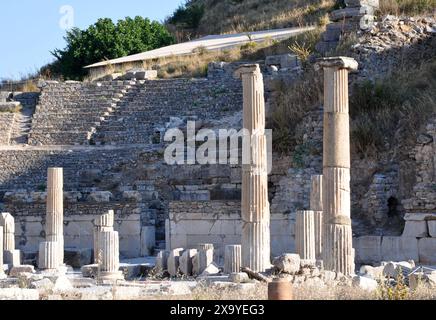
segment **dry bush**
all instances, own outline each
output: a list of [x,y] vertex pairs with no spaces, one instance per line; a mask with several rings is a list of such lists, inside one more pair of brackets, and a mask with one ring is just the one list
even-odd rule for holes
[[434,13],[436,10],[436,0],[380,0],[380,14],[383,15],[391,14],[398,15],[417,15],[427,13]]
[[[355,151],[364,156],[374,155],[381,151],[386,151],[400,141],[404,143],[413,142],[420,129],[426,122],[429,116],[436,112],[436,60],[429,62],[424,62],[418,69],[399,70],[387,78],[372,82],[366,82],[358,84],[353,88],[353,93],[350,100],[350,110],[352,121],[352,144]],[[408,132],[406,136],[400,132]]]
[[273,144],[276,151],[282,154],[287,154],[292,150],[293,146],[297,145],[297,138],[295,134],[296,125],[301,122],[304,116],[309,112],[320,106],[321,102],[320,98],[322,90],[322,79],[318,73],[311,69],[307,69],[309,70],[297,81],[290,86],[286,87],[285,85],[278,89],[278,95],[276,99],[276,105],[272,113],[270,121],[268,125],[273,131]]

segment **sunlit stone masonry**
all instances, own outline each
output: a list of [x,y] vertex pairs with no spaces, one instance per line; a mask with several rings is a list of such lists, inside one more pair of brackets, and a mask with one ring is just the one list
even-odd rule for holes
[[315,240],[315,252],[316,260],[322,260],[322,251],[323,215],[322,192],[322,175],[316,175],[311,178],[312,183],[311,185],[310,206],[310,210],[314,212],[314,218]]
[[248,134],[251,138],[251,145],[249,148],[244,141],[243,154],[251,156],[250,161],[244,161],[242,167],[242,267],[247,267],[256,272],[263,272],[271,266],[270,255],[270,209],[268,197],[268,177],[267,148],[265,130],[265,105],[263,76],[258,64],[244,65],[235,71],[235,78],[242,78],[243,88],[243,125]]
[[13,216],[9,213],[1,213],[0,218],[0,226],[3,227],[3,245],[4,263],[8,264],[11,267],[20,265],[20,251],[15,249],[15,220]]
[[316,258],[315,253],[315,230],[314,211],[297,211],[295,233],[295,238],[296,252],[300,255],[301,259],[310,261],[315,262]]
[[328,57],[320,60],[317,64],[317,69],[324,69],[324,132],[323,185],[323,202],[324,222],[323,255],[324,267],[328,270],[340,272],[346,275],[354,274],[354,263],[352,243],[350,188],[350,148],[348,75],[349,71],[358,70],[358,64],[354,59],[345,57]]
[[[48,168],[47,189],[46,221],[46,242],[40,243],[39,260],[41,269],[55,269],[64,265],[64,246],[63,223],[63,168]],[[58,253],[54,254],[54,250],[55,246]],[[54,255],[51,257],[46,255]]]

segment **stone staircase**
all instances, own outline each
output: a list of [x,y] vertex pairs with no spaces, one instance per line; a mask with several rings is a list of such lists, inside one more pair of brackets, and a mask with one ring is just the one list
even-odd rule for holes
[[17,145],[28,144],[28,139],[32,124],[32,119],[34,108],[27,108],[22,108],[21,112],[16,114],[14,120],[11,132],[10,139],[10,145]]

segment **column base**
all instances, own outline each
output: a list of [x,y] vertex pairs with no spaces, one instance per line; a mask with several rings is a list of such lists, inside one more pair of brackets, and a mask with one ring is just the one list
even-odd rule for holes
[[99,279],[104,281],[107,280],[125,280],[124,277],[124,275],[122,271],[118,271],[114,272],[100,272],[100,276]]

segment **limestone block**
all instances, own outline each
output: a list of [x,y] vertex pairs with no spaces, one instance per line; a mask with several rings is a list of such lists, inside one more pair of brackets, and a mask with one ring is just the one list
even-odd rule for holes
[[373,264],[382,261],[381,249],[382,241],[382,236],[362,236],[364,237],[354,238],[354,246],[356,250],[356,256],[357,262],[365,264]]
[[268,66],[280,66],[280,68],[291,69],[297,68],[299,65],[298,57],[296,55],[288,54],[284,54],[282,55],[278,55],[270,56],[266,57],[265,61],[265,65]]
[[413,237],[383,237],[382,239],[381,254],[384,260],[397,261],[403,261],[412,260],[417,261],[419,260],[418,249],[418,240]]
[[430,220],[428,221],[427,221],[429,233],[430,237],[435,238],[436,238],[436,220]]
[[346,8],[333,11],[330,15],[330,19],[333,21],[338,21],[346,19],[344,18],[349,18],[362,17],[365,15],[373,15],[374,13],[374,8],[371,6],[362,6],[358,7]]
[[353,286],[366,291],[373,291],[377,290],[378,285],[377,281],[366,277],[357,276],[353,278],[352,283]]
[[280,272],[291,274],[295,274],[295,273],[299,272],[301,260],[299,255],[297,254],[284,254],[281,256],[277,257],[273,260],[273,264],[276,270]]
[[381,279],[383,276],[384,266],[376,267],[365,265],[361,267],[359,273],[361,276],[369,278],[375,280]]
[[149,256],[153,254],[154,247],[156,246],[156,227],[154,226],[146,226],[141,228],[141,256]]
[[4,263],[8,264],[10,268],[12,267],[21,265],[21,251],[19,250],[6,250],[8,251],[4,251]]
[[44,279],[32,282],[30,285],[30,289],[36,289],[40,291],[50,291],[53,289],[54,285],[54,284],[50,279],[46,278],[44,278]]
[[397,279],[400,274],[401,273],[406,276],[412,271],[413,265],[410,263],[406,261],[403,261],[399,262],[389,262],[384,266],[383,271],[383,275],[388,278]]
[[98,237],[99,241],[98,245],[101,250],[101,260],[100,258],[101,270],[104,272],[116,273],[119,269],[119,237],[118,232],[114,231],[101,231]]
[[168,266],[167,262],[168,262],[169,255],[170,253],[168,251],[162,250],[157,254],[156,260],[156,264],[155,267],[158,272],[161,272],[167,270]]
[[428,237],[427,221],[406,221],[406,223],[404,231],[402,235],[404,237],[408,237],[423,238]]
[[89,194],[88,199],[91,201],[99,203],[110,202],[110,201],[113,197],[113,195],[111,192],[107,191],[94,191]]
[[248,274],[239,272],[237,273],[232,273],[229,278],[231,282],[236,283],[246,283],[250,281]]
[[34,266],[28,265],[20,265],[22,266],[17,266],[12,268],[9,273],[9,276],[12,277],[19,277],[20,274],[27,273],[35,273],[35,269]]
[[177,276],[179,273],[180,262],[180,258],[183,253],[184,249],[182,248],[176,248],[178,249],[171,250],[169,254],[168,259],[167,265],[168,273],[173,277]]
[[220,270],[216,264],[212,263],[202,272],[201,277],[214,276],[219,274],[220,272]]
[[179,260],[179,264],[181,273],[187,276],[191,276],[193,273],[193,260],[194,256],[198,254],[198,251],[195,249],[187,249],[189,250],[185,250]]
[[193,274],[196,275],[201,275],[208,266],[213,263],[214,254],[214,250],[210,249],[206,250],[199,250],[197,254],[193,259]]
[[424,239],[419,239],[418,245],[419,251],[419,261],[421,264],[428,265],[436,265],[436,238],[422,238]]

